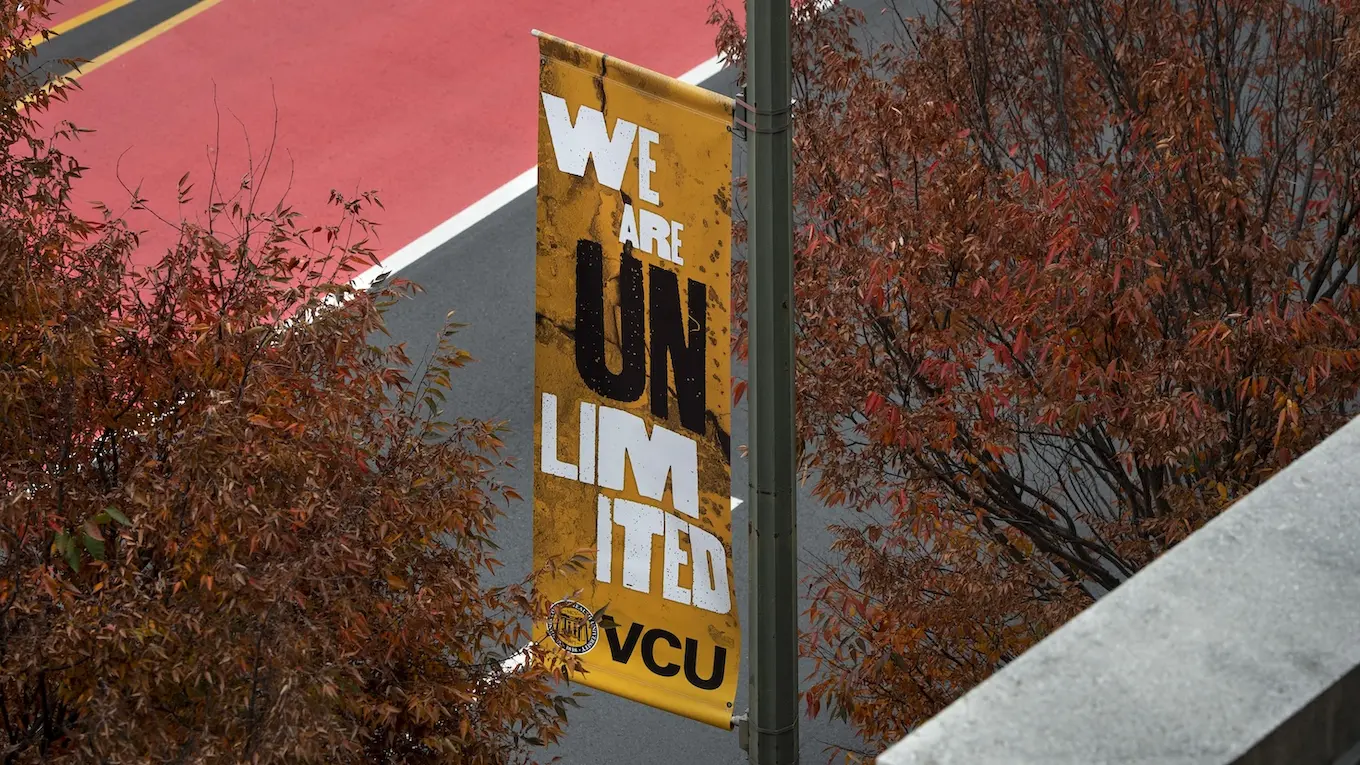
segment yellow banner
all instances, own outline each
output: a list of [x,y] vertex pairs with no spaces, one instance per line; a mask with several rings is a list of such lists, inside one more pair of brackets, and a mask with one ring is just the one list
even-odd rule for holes
[[730,446],[730,267],[731,99],[541,34],[536,284],[534,536],[535,565],[590,548],[594,565],[538,582],[541,590],[558,603],[548,623],[536,625],[535,639],[550,641],[583,660],[583,684],[727,729],[739,679],[740,636],[731,565]]

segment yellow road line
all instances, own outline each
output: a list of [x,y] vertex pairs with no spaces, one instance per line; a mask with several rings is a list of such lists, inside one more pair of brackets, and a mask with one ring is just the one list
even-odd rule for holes
[[[134,0],[109,0],[99,6],[91,9],[53,27],[49,30],[52,36],[62,34],[109,13],[132,2]],[[25,41],[25,45],[31,47],[44,42],[45,37],[41,34],[37,34],[30,37]]]
[[[65,75],[56,78],[42,90],[47,91],[59,84],[69,83],[92,72],[178,26],[220,3],[223,0],[203,0],[85,63],[80,68]],[[18,106],[22,109],[26,104],[21,102]]]
[[184,10],[84,64],[78,70],[67,75],[67,79],[75,79],[88,74],[178,26],[220,3],[223,0],[204,0]]

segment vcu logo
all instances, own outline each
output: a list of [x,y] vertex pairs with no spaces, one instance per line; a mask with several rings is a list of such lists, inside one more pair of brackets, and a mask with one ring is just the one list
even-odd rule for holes
[[548,634],[562,649],[574,654],[583,654],[591,650],[598,640],[599,628],[592,611],[580,603],[570,600],[561,600],[552,606],[548,622]]

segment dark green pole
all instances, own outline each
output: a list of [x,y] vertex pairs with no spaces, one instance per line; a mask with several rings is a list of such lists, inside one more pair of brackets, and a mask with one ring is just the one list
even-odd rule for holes
[[752,765],[793,765],[798,763],[799,686],[798,681],[797,530],[794,488],[796,446],[795,440],[792,233],[792,192],[790,0],[748,0],[747,94],[753,127],[749,132],[748,210],[749,320],[750,361],[749,400],[750,492],[749,565],[751,632],[750,697],[748,754]]

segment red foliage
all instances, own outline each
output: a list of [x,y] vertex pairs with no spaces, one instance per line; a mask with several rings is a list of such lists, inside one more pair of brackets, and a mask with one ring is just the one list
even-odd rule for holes
[[[857,510],[837,532],[846,566],[817,577],[806,649],[823,670],[807,698],[812,709],[831,704],[875,746],[900,737],[1305,451],[1354,414],[1360,373],[1360,299],[1355,270],[1360,254],[1360,31],[1354,3],[1271,0],[954,0],[865,42],[863,19],[849,10],[796,14],[796,196],[803,236],[796,257],[800,412],[803,458],[825,500]],[[719,41],[740,61],[740,32],[729,22]]]
[[505,677],[498,662],[528,640],[523,624],[544,611],[525,585],[487,588],[480,577],[496,566],[489,537],[509,491],[493,479],[501,443],[494,423],[440,417],[453,372],[470,359],[451,344],[452,324],[417,378],[401,345],[381,345],[385,309],[414,288],[397,282],[356,294],[347,281],[373,260],[365,214],[375,198],[334,199],[337,222],[304,230],[286,205],[263,209],[249,179],[268,170],[267,159],[234,188],[207,178],[204,222],[182,225],[177,246],[145,273],[128,266],[137,239],[114,214],[85,221],[67,205],[80,165],[63,150],[78,131],[68,124],[45,140],[31,115],[68,91],[38,88],[21,75],[38,22],[6,0],[0,6],[7,60],[0,71],[0,138],[9,149],[0,159],[0,762],[519,762],[559,735],[570,699],[553,691],[562,660],[549,656]]

